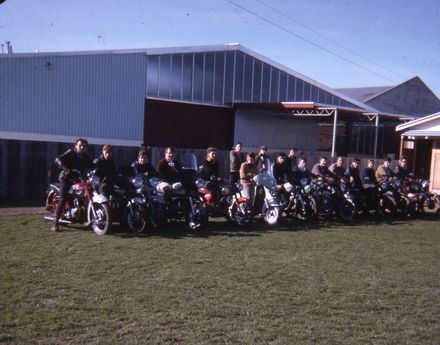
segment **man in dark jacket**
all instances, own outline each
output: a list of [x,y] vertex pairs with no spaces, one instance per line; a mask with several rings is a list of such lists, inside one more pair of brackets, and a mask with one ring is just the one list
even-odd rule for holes
[[277,185],[281,185],[288,181],[288,179],[291,173],[291,169],[286,160],[286,154],[282,152],[278,152],[277,155],[276,160],[273,166],[272,171],[274,177],[276,181]]
[[157,176],[157,172],[149,161],[148,158],[146,151],[142,150],[140,150],[138,154],[138,159],[130,165],[133,169],[134,175],[141,175],[151,177]]
[[94,167],[93,163],[87,153],[87,149],[88,143],[86,139],[82,138],[78,138],[75,143],[74,149],[70,149],[55,159],[55,162],[62,171],[59,176],[60,186],[60,198],[59,203],[55,212],[55,220],[51,230],[55,232],[59,231],[59,221],[62,215],[68,195],[68,191],[73,184],[73,170],[78,170],[81,174],[85,173],[87,169],[93,169]]
[[182,167],[180,163],[174,159],[175,149],[171,147],[165,149],[165,154],[164,158],[159,161],[157,165],[157,170],[161,178],[166,182],[172,184],[179,181],[182,171]]
[[269,158],[267,154],[267,150],[268,150],[267,146],[264,145],[260,147],[260,150],[255,159],[259,173],[269,173],[270,169],[269,165],[270,163]]
[[101,156],[95,159],[93,162],[96,166],[95,175],[99,177],[101,181],[101,185],[100,187],[102,192],[106,195],[112,194],[113,189],[111,184],[116,171],[115,167],[114,162],[111,156],[111,146],[107,144],[103,146]]
[[353,158],[350,166],[347,170],[346,173],[346,177],[348,177],[349,181],[352,186],[361,190],[363,189],[363,184],[360,175],[359,166],[360,162],[359,158]]
[[240,178],[240,169],[242,164],[245,160],[244,154],[241,151],[242,145],[239,141],[230,152],[229,156],[230,160],[230,182],[233,183],[237,182]]
[[217,160],[216,159],[216,153],[217,149],[213,147],[208,147],[206,157],[202,164],[200,171],[200,177],[206,181],[213,179],[218,179],[219,177],[219,164]]

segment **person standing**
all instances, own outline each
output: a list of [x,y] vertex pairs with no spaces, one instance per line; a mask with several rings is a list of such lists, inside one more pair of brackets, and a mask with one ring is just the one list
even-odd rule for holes
[[93,162],[87,152],[88,141],[83,138],[78,138],[75,142],[74,148],[68,150],[56,158],[55,162],[61,170],[59,177],[60,185],[60,199],[55,212],[55,219],[53,224],[51,230],[55,232],[59,231],[59,224],[68,196],[69,189],[74,183],[72,170],[77,170],[83,175],[86,171],[86,170],[94,168]]
[[286,158],[286,162],[290,168],[291,171],[293,171],[297,168],[298,160],[297,155],[296,157],[297,149],[296,147],[292,147],[289,152]]
[[230,152],[229,156],[230,160],[230,175],[229,177],[230,183],[236,183],[240,178],[240,168],[242,164],[244,161],[244,155],[241,151],[242,145],[239,141]]
[[258,169],[255,163],[255,154],[252,152],[246,155],[246,162],[242,163],[240,169],[240,182],[243,187],[243,196],[249,199],[251,197],[250,188],[256,185],[254,181],[253,182],[253,177],[258,174]]
[[267,154],[267,150],[268,150],[267,146],[264,145],[260,147],[260,150],[255,159],[259,173],[269,173],[270,167],[269,168],[270,163],[269,158]]

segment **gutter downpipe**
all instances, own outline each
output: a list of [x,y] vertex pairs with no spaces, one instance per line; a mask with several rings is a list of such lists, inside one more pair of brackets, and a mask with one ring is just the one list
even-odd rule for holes
[[337,126],[338,114],[338,110],[336,107],[334,115],[333,131],[332,146],[331,157],[333,158],[335,157],[336,141]]
[[377,158],[377,154],[378,138],[378,132],[379,118],[379,114],[376,114],[375,123],[375,133],[374,150],[374,156],[375,160]]

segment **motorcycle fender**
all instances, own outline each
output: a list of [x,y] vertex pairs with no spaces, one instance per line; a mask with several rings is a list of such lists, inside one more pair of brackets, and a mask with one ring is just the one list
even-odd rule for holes
[[236,200],[239,202],[246,202],[250,200],[245,197],[240,197]]
[[50,191],[54,191],[59,193],[60,191],[60,189],[59,184],[51,184],[49,185],[49,189],[48,194]]
[[93,202],[96,203],[104,203],[108,202],[108,199],[102,194],[98,193],[94,193],[92,199]]

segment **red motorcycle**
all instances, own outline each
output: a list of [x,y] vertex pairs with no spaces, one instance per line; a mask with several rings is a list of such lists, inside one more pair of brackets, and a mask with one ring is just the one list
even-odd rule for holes
[[[64,206],[63,212],[59,221],[60,225],[66,225],[75,223],[86,227],[91,226],[94,232],[98,235],[103,235],[107,233],[111,225],[111,220],[108,202],[108,199],[99,191],[100,179],[91,172],[87,178],[83,178],[78,170],[72,170],[74,182],[68,192],[68,198]],[[43,219],[50,221],[55,221],[55,214],[60,198],[60,188],[59,183],[50,184],[47,192],[46,209],[49,213]]]

